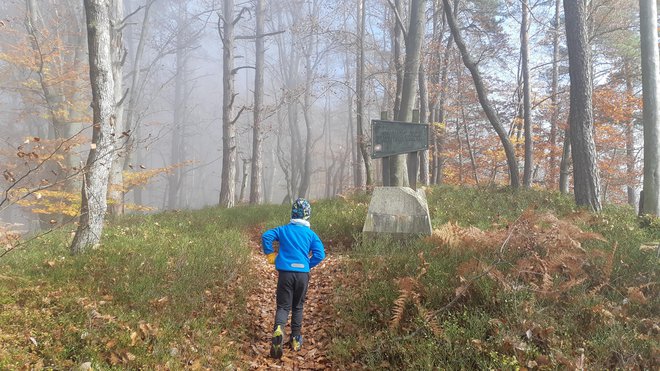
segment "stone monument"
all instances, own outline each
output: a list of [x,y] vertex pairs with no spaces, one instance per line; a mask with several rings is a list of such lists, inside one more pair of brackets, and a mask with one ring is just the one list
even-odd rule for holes
[[[388,186],[375,188],[370,203],[367,216],[363,228],[363,233],[372,234],[382,233],[396,236],[417,235],[430,235],[432,231],[429,211],[425,194],[422,189],[416,189],[417,170],[415,165],[410,171],[409,177],[413,188]],[[428,149],[428,125],[424,124],[378,120],[372,120],[372,158],[381,158],[386,159],[390,156],[397,154],[410,153]]]
[[432,232],[430,216],[427,204],[425,193],[422,189],[414,190],[407,187],[378,187],[374,189],[363,229],[363,233],[383,233],[397,236],[412,235],[430,235]]

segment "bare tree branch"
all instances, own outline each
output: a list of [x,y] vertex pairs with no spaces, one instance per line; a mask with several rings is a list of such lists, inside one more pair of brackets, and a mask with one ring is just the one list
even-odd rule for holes
[[243,13],[247,12],[250,14],[251,14],[249,8],[245,7],[243,7],[237,16],[232,22],[232,25],[235,25],[242,19]]
[[280,34],[287,32],[283,30],[280,31],[277,31],[266,33],[259,35],[252,35],[236,36],[235,39],[238,40],[252,40]]
[[395,15],[396,20],[397,24],[401,30],[402,31],[404,40],[407,39],[407,31],[404,25],[400,15],[394,3],[392,3],[392,0],[387,0],[389,4]]
[[246,106],[242,106],[238,113],[237,113],[235,117],[231,122],[231,124],[232,124],[236,123],[239,118],[243,112],[246,108]]
[[237,73],[239,70],[244,69],[255,69],[255,67],[253,66],[239,66],[241,67],[237,67],[231,70],[231,74],[233,75]]
[[[126,21],[143,9],[146,7],[144,5],[140,5],[142,6],[139,6],[132,12],[122,19],[123,20],[119,23],[120,27],[115,31],[121,31],[126,25]],[[150,1],[153,3],[155,0]]]

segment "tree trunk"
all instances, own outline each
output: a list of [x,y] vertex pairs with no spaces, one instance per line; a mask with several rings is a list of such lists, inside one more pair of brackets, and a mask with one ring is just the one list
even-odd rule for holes
[[403,36],[403,31],[396,20],[396,14],[402,15],[402,0],[394,0],[395,6],[394,12],[395,12],[393,27],[393,63],[395,70],[396,81],[394,101],[393,117],[395,118],[399,116],[399,111],[401,104],[401,96],[403,87],[404,71],[404,67],[401,63],[401,40]]
[[265,0],[256,0],[256,21],[255,60],[255,81],[253,117],[252,150],[252,160],[249,204],[258,204],[262,202],[261,185],[261,181],[263,170],[262,151],[262,128],[264,85],[264,64],[265,56],[264,39],[263,35],[264,31],[265,5]]
[[[74,72],[82,69],[82,57],[87,53],[83,28],[78,20],[74,10],[71,22],[76,24],[63,26],[71,36],[62,42],[74,45],[74,54],[64,50],[58,45],[43,45],[50,40],[44,35],[49,35],[53,30],[48,30],[43,18],[40,7],[47,4],[34,0],[26,0],[26,14],[25,25],[34,55],[36,67],[35,73],[39,83],[50,123],[46,136],[48,139],[63,140],[71,140],[82,131],[81,115],[77,110],[80,101],[85,99],[81,93],[81,79],[66,77],[67,81],[72,80],[73,89],[68,88],[62,78],[64,73],[70,73],[64,68],[71,68]],[[73,176],[73,170],[79,166],[81,159],[72,149],[60,151],[65,161],[48,161],[44,164],[44,168],[49,174],[44,180],[54,185],[62,183],[64,187],[55,187],[68,192],[78,192],[81,185],[79,177]],[[52,219],[52,215],[41,214],[43,221],[49,226],[48,221]],[[69,54],[73,54],[73,64],[69,65]]]
[[[324,197],[328,199],[332,197],[332,189],[331,185],[333,180],[333,173],[336,162],[332,142],[332,135],[324,135],[324,148],[323,159],[325,171],[325,178],[324,182],[325,187],[324,192]],[[330,106],[329,97],[326,96],[323,114],[323,133],[330,133]]]
[[[440,123],[440,128],[436,128],[437,145],[436,154],[436,165],[434,171],[434,184],[443,184],[443,173],[445,158],[443,153],[445,145],[446,129],[445,109],[448,81],[449,61],[451,49],[451,45],[453,44],[453,34],[450,33],[445,48],[442,59],[442,66],[440,82],[440,95],[438,105],[438,111],[436,115],[436,122]],[[454,0],[454,14],[456,14],[458,10],[459,0]]]
[[[142,59],[144,52],[147,37],[149,32],[151,8],[153,4],[156,0],[150,0],[145,5],[142,26],[137,47],[134,58],[132,75],[127,108],[125,114],[125,126],[130,136],[127,144],[125,160],[123,168],[127,170],[131,162],[141,164],[142,160],[139,143],[140,139],[140,128],[138,123],[136,111],[140,97],[139,87],[142,70]],[[134,190],[133,201],[138,205],[142,204],[142,189],[139,187]]]
[[221,181],[221,187],[219,205],[226,208],[233,207],[235,202],[235,184],[236,172],[235,168],[236,160],[236,131],[235,124],[238,117],[234,117],[233,108],[235,96],[234,89],[234,40],[235,22],[239,21],[234,19],[234,0],[225,0],[223,3],[223,11],[221,20],[219,21],[218,28],[223,46],[223,82],[222,125],[223,129],[222,148],[223,155]]
[[531,92],[529,70],[528,23],[529,23],[528,16],[529,11],[528,6],[528,0],[522,0],[521,44],[523,87],[523,109],[525,141],[523,181],[523,186],[530,189],[532,181],[533,157],[533,143],[531,115]]
[[555,0],[555,12],[552,38],[553,42],[553,56],[552,67],[551,90],[551,110],[552,108],[551,119],[550,137],[549,180],[547,188],[553,189],[557,181],[557,139],[559,119],[558,92],[559,62],[559,46],[560,24],[560,6],[561,0]]
[[[401,97],[403,86],[404,72],[404,68],[401,62],[401,42],[403,34],[403,30],[396,20],[397,15],[402,15],[402,0],[394,0],[392,37],[393,53],[393,59],[392,63],[394,67],[396,80],[393,107],[393,116],[394,120],[398,120],[401,104]],[[407,179],[406,174],[404,157],[401,155],[396,156],[390,156],[382,158],[383,186],[398,186],[399,181],[402,185],[405,179]],[[381,113],[381,119],[387,119],[383,116]],[[401,174],[396,173],[401,172]]]
[[[367,0],[358,0],[358,30],[359,34],[358,47],[359,48],[356,78],[356,92],[357,136],[357,143],[363,160],[357,164],[364,163],[366,178],[366,187],[372,186],[371,162],[367,149],[367,140],[364,131],[364,95],[365,97],[364,86],[365,54],[364,47],[366,12],[365,4]],[[358,173],[362,174],[361,165]],[[360,181],[359,187],[363,187]]]
[[358,173],[362,170],[356,165],[358,162],[358,157],[360,156],[356,138],[357,134],[357,130],[354,129],[354,120],[353,116],[354,112],[353,99],[354,89],[350,86],[351,74],[351,57],[353,56],[346,53],[344,61],[344,67],[346,71],[346,83],[347,125],[348,130],[347,149],[351,156],[353,180],[353,187],[358,188],[361,183],[361,175]]
[[[312,50],[314,50],[314,43],[318,41],[316,38],[308,37],[308,46],[302,50],[305,56],[305,87],[302,106],[304,122],[305,122],[305,141],[304,152],[301,159],[303,164],[302,168],[301,181],[298,191],[297,197],[308,197],[310,190],[312,171],[312,149],[313,145],[312,130],[312,122],[313,120],[311,116],[313,87],[315,67],[312,62]],[[310,14],[317,14],[313,10]],[[314,3],[314,10],[316,7]]]
[[[478,187],[479,181],[476,162],[469,135],[467,120],[464,107],[461,105],[461,112],[466,143],[471,165],[472,172],[475,183]],[[458,124],[457,129],[458,131]]]
[[[178,4],[177,28],[178,30],[176,37],[176,53],[175,62],[176,64],[174,89],[175,91],[172,124],[172,131],[170,151],[170,164],[175,165],[179,164],[185,159],[185,144],[188,104],[188,90],[187,86],[188,72],[188,60],[187,41],[189,37],[188,30],[188,25],[187,4],[183,2]],[[174,209],[182,207],[183,203],[180,196],[183,182],[184,173],[181,168],[177,166],[168,177],[168,209]]]
[[471,73],[477,92],[480,103],[491,124],[497,133],[505,151],[509,170],[510,184],[513,189],[517,189],[520,185],[518,166],[513,147],[508,137],[507,133],[501,125],[498,115],[492,107],[490,103],[477,65],[469,54],[466,46],[460,34],[456,20],[448,0],[443,0],[445,14],[458,49],[461,53],[463,61],[465,65]]
[[[302,169],[300,187],[299,186],[297,197],[308,197],[310,184],[311,184],[311,177],[312,169],[311,164],[312,160],[311,156],[312,148],[312,134],[311,130],[312,120],[310,113],[311,107],[311,80],[310,85],[306,90],[304,101],[303,115],[305,123],[306,135],[304,153],[302,153],[303,159],[303,165]],[[307,69],[308,73],[311,73],[310,69]]]
[[[428,96],[427,80],[426,75],[425,66],[423,62],[420,62],[419,72],[418,79],[419,77],[420,117],[420,124],[427,124],[429,103]],[[420,175],[420,182],[426,186],[430,185],[429,160],[429,150],[419,151]]]
[[459,184],[462,185],[464,184],[463,167],[463,148],[462,141],[460,133],[460,126],[457,119],[456,126],[456,137],[458,144],[458,176]]
[[84,0],[88,38],[90,73],[90,80],[92,87],[93,128],[92,143],[85,168],[82,190],[81,214],[76,232],[71,245],[71,252],[75,254],[82,253],[89,247],[99,244],[103,228],[103,224],[107,206],[107,194],[109,173],[114,158],[115,134],[115,112],[114,83],[112,71],[111,38],[110,0]]
[[564,6],[568,52],[569,57],[570,93],[570,106],[569,121],[573,166],[573,179],[575,199],[578,205],[586,206],[595,211],[601,211],[600,190],[600,181],[593,132],[592,89],[590,48],[586,26],[586,15],[585,3],[581,0],[563,0]]
[[[637,207],[637,201],[635,185],[636,174],[635,153],[634,126],[634,119],[630,118],[625,124],[626,152],[626,171],[628,184],[627,187],[627,203],[633,207]],[[625,76],[626,88],[626,100],[634,96],[634,91],[630,68],[630,64],[629,60],[626,60],[623,67]]]
[[657,5],[655,1],[649,0],[640,0],[640,22],[642,65],[643,99],[644,143],[644,166],[643,205],[640,212],[646,214],[660,216],[660,114],[658,76],[660,71],[658,49],[657,24]]
[[272,146],[268,152],[269,156],[269,164],[271,165],[265,167],[265,175],[262,179],[263,187],[264,202],[267,204],[271,204],[274,186],[274,181],[276,173],[275,158],[275,150]]
[[238,201],[239,203],[243,203],[245,202],[244,198],[249,174],[250,160],[248,159],[243,159],[242,177],[240,191]]
[[569,130],[564,130],[564,140],[561,160],[560,165],[559,189],[561,194],[569,194],[569,189],[570,169],[569,169],[571,161],[571,146]]
[[[124,209],[123,164],[123,158],[126,154],[126,145],[129,138],[121,134],[126,131],[123,108],[123,104],[116,107],[115,114],[116,132],[120,134],[120,138],[116,138],[116,151],[110,174],[108,194],[109,204],[108,213],[114,216],[123,215]],[[111,20],[112,34],[112,69],[114,84],[115,102],[121,102],[124,94],[123,87],[123,65],[126,52],[123,42],[122,22],[124,17],[123,1],[118,1],[114,0],[112,7],[112,16]]]
[[[424,30],[424,24],[425,0],[412,0],[410,7],[409,26],[405,46],[406,53],[405,57],[403,79],[401,91],[401,101],[398,113],[395,119],[398,121],[411,122],[412,118],[412,110],[415,105],[415,100],[421,54],[421,47]],[[402,155],[392,156],[390,163],[390,177],[392,186],[407,186],[408,175],[407,166]],[[413,153],[408,155],[410,157],[415,156],[415,161],[419,154]],[[409,169],[412,171],[416,173],[416,169]]]
[[[293,103],[289,103],[287,106],[287,120],[289,131],[289,137],[291,141],[289,148],[289,174],[287,184],[287,192],[290,198],[294,198],[294,193],[297,192],[300,182],[302,170],[302,158],[301,154],[303,150],[302,143],[302,135],[299,126],[297,105]],[[286,174],[287,170],[283,168]]]

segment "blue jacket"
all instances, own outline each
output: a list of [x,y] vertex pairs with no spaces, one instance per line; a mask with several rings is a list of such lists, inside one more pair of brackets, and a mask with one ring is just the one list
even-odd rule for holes
[[[324,247],[319,237],[309,226],[299,222],[293,219],[291,223],[274,228],[267,231],[262,235],[262,244],[264,253],[269,254],[274,252],[273,245],[273,241],[279,241],[279,250],[275,262],[276,269],[282,271],[307,272],[312,268],[320,263],[325,257]],[[310,251],[312,255],[310,259]]]

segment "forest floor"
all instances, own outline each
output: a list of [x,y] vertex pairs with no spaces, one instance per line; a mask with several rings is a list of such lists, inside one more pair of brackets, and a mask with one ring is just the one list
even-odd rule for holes
[[[275,294],[277,283],[277,272],[273,265],[268,264],[262,252],[256,236],[250,242],[252,250],[251,264],[258,283],[248,296],[247,301],[250,334],[249,341],[245,343],[241,350],[241,359],[252,369],[261,370],[272,369],[295,370],[316,370],[332,368],[327,353],[331,340],[328,333],[328,326],[332,326],[337,317],[333,303],[333,290],[336,286],[336,282],[341,275],[341,255],[328,255],[324,261],[317,267],[313,269],[304,309],[303,332],[304,341],[302,350],[298,352],[292,352],[286,343],[284,354],[280,360],[271,358],[269,354],[273,323],[275,314]],[[289,340],[290,329],[290,323],[285,330],[285,342]]]
[[74,257],[69,254],[70,235],[66,229],[35,238],[29,245],[0,259],[0,370],[84,369],[214,370],[427,369],[660,369],[660,261],[657,254],[660,237],[660,219],[637,216],[631,208],[610,205],[598,215],[577,208],[571,199],[557,193],[450,187],[426,190],[435,234],[429,238],[405,240],[359,238],[368,203],[364,197],[317,201],[313,227],[326,246],[327,258],[312,271],[303,320],[303,351],[295,353],[285,347],[282,360],[269,358],[278,273],[261,252],[260,234],[281,222],[289,206],[269,205],[127,216],[106,226],[102,247]]

